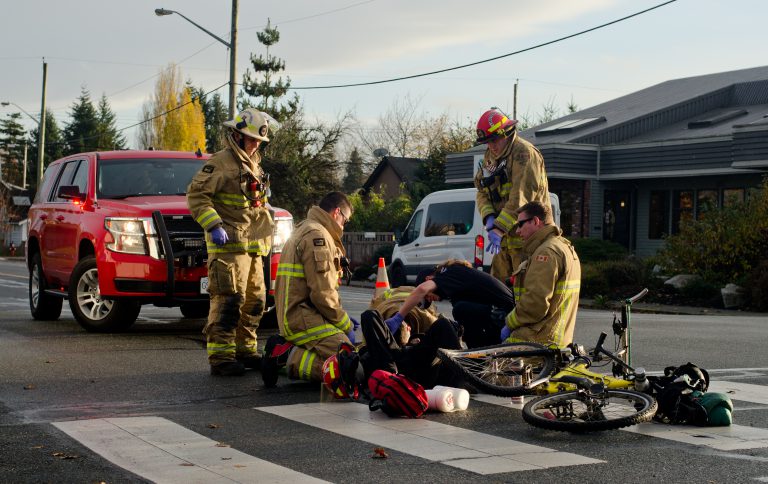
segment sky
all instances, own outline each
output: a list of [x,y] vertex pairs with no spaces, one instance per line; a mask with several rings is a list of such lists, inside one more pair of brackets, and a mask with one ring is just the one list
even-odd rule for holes
[[[518,81],[517,117],[535,118],[548,104],[564,111],[569,103],[586,108],[667,80],[766,65],[767,61],[759,54],[768,44],[768,0],[678,0],[647,13],[583,35],[476,66],[415,79],[358,87],[296,90],[309,118],[329,121],[349,111],[365,129],[375,129],[376,120],[397,102],[408,97],[419,100],[418,108],[425,116],[445,114],[461,123],[472,123],[492,105],[513,113],[514,85]],[[665,0],[525,0],[486,2],[459,0],[239,0],[237,61],[238,83],[250,63],[250,55],[265,53],[255,34],[270,20],[282,37],[271,53],[283,59],[293,87],[311,87],[377,81],[448,68],[508,54],[601,25],[658,5]],[[62,127],[68,120],[71,107],[84,86],[96,102],[105,93],[122,129],[138,123],[141,105],[151,96],[158,73],[170,63],[179,64],[183,77],[209,91],[229,82],[229,54],[226,47],[178,15],[156,17],[154,8],[175,10],[228,41],[232,0],[0,0],[3,24],[0,34],[0,101],[14,103],[36,118],[40,114],[43,57],[47,63],[47,104]],[[136,128],[123,131],[130,147],[136,147]],[[13,105],[0,108],[0,117],[19,110]],[[31,130],[35,123],[23,114],[24,123]],[[227,102],[227,86],[218,91]]]

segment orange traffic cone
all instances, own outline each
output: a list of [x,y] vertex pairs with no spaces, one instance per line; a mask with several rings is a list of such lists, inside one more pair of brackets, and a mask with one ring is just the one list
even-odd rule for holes
[[375,286],[375,290],[374,299],[377,298],[385,292],[390,286],[388,279],[385,263],[385,259],[382,257],[379,259],[377,277]]

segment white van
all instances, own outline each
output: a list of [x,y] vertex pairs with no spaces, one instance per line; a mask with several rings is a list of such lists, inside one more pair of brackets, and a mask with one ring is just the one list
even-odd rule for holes
[[[417,275],[422,269],[432,267],[449,259],[463,259],[472,263],[474,267],[489,271],[492,257],[485,249],[487,242],[484,226],[479,213],[476,209],[476,188],[466,188],[433,192],[425,197],[419,204],[394,248],[389,274],[390,282],[393,287],[413,283]],[[550,196],[555,222],[559,227],[560,221],[559,198],[551,192]]]

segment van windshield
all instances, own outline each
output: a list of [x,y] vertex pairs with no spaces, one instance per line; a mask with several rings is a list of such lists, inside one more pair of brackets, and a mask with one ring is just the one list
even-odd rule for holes
[[425,229],[425,236],[444,236],[463,235],[469,233],[472,228],[474,219],[475,201],[458,201],[456,202],[434,203],[429,206],[427,214],[427,219]]
[[172,195],[184,195],[191,180],[204,163],[204,159],[153,159],[144,158],[138,159],[102,160],[99,164],[97,174],[97,197],[111,199],[122,199],[134,196]]

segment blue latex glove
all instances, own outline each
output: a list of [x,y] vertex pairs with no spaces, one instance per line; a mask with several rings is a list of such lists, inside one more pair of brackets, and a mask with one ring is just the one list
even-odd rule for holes
[[350,317],[349,319],[350,319],[352,326],[352,330],[356,331],[360,328],[360,324],[358,320],[354,318]]
[[224,229],[219,226],[210,232],[212,240],[215,244],[219,246],[223,246],[228,241],[228,237]]
[[512,331],[509,327],[505,325],[502,329],[500,333],[501,343],[505,342],[511,335]]
[[496,217],[493,215],[489,215],[486,219],[485,228],[487,231],[491,231],[494,227]]
[[399,330],[404,318],[399,312],[390,318],[384,321],[384,322],[390,331],[393,335]]
[[347,336],[352,344],[356,344],[356,340],[355,331],[354,329],[350,329],[350,330],[347,334]]
[[489,245],[486,249],[486,251],[494,255],[499,253],[501,249],[501,244],[502,236],[497,234],[497,232],[493,230],[488,232]]

